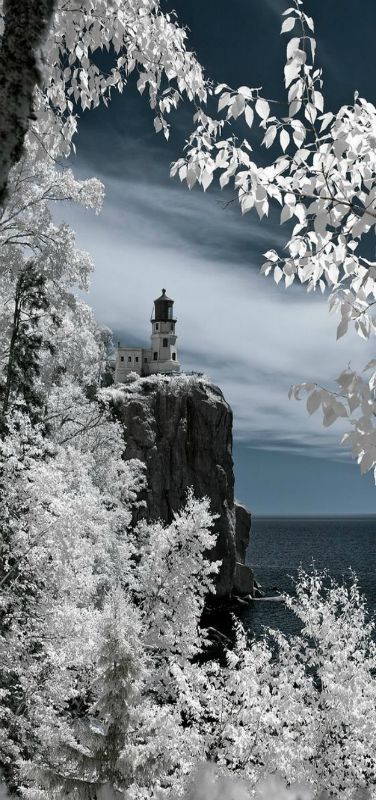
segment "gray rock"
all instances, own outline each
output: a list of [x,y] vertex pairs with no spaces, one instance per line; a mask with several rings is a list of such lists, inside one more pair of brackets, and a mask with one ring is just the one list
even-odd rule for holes
[[253,596],[254,592],[253,579],[253,574],[250,568],[246,565],[244,563],[236,562],[235,567],[233,587],[233,591],[238,594],[242,596],[249,595],[249,594]]
[[249,543],[251,524],[251,515],[247,508],[236,502],[235,503],[236,543],[236,552],[238,561],[244,564],[247,548]]
[[244,563],[245,553],[249,541],[250,514],[244,507],[234,502],[234,479],[232,453],[232,411],[219,388],[202,378],[181,375],[172,377],[156,376],[134,380],[115,389],[114,401],[118,415],[126,429],[125,459],[138,458],[146,464],[148,488],[143,496],[147,504],[136,513],[151,520],[161,519],[167,523],[171,522],[174,513],[183,506],[188,488],[192,486],[197,497],[208,496],[212,513],[217,514],[215,529],[218,534],[217,543],[211,554],[212,559],[223,561],[216,585],[217,596],[225,597],[235,591],[240,594],[253,594],[253,573]]

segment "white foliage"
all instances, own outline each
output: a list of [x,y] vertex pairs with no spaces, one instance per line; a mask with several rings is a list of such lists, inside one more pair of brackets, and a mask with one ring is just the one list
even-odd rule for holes
[[191,661],[201,650],[205,637],[198,627],[208,591],[214,591],[214,576],[221,562],[210,562],[207,555],[215,544],[216,534],[210,531],[213,521],[208,500],[196,500],[190,490],[184,509],[175,514],[173,523],[167,527],[160,523],[149,524],[140,523],[135,532],[137,547],[141,553],[133,569],[132,588],[139,600],[146,629],[146,643],[154,654],[155,662],[160,665],[160,676],[154,675],[154,692],[160,682],[160,695],[174,694],[172,668],[187,670]]
[[236,648],[228,654],[228,668],[223,670],[214,664],[206,664],[207,680],[201,682],[201,694],[195,705],[191,704],[191,715],[204,736],[206,759],[217,767],[200,774],[188,796],[201,798],[203,790],[215,798],[274,798],[319,797],[323,791],[344,798],[352,798],[357,788],[369,789],[365,796],[374,797],[375,744],[375,680],[376,648],[373,639],[373,624],[368,621],[364,603],[355,580],[346,584],[336,584],[324,575],[310,574],[300,571],[294,594],[285,600],[302,623],[301,633],[291,638],[271,630],[263,640],[249,641],[238,624]]
[[[138,73],[137,87],[141,95],[146,89],[151,108],[155,110],[155,129],[168,137],[169,130],[166,117],[172,109],[176,108],[183,94],[191,100],[205,101],[207,91],[202,69],[193,53],[186,49],[186,30],[178,25],[174,13],[163,13],[158,0],[127,0],[123,3],[104,0],[82,0],[57,1],[49,35],[43,46],[43,62],[42,85],[36,92],[35,102],[36,120],[31,129],[31,137],[51,154],[69,155],[78,120],[74,103],[84,110],[97,107],[103,101],[107,106],[113,91],[122,92],[132,73]],[[103,49],[111,55],[112,66],[101,70],[99,57]]]
[[[262,266],[263,275],[272,275],[277,284],[284,280],[286,288],[297,280],[306,286],[308,291],[329,289],[329,309],[340,314],[337,338],[344,336],[351,325],[364,340],[376,333],[376,318],[373,311],[376,300],[376,262],[369,260],[361,250],[362,238],[371,232],[375,233],[376,214],[376,107],[355,93],[353,103],[341,107],[336,113],[324,112],[324,103],[322,70],[315,65],[314,21],[304,12],[301,0],[296,0],[285,13],[281,33],[293,34],[288,42],[285,81],[288,97],[288,115],[278,119],[270,109],[270,103],[261,97],[259,89],[244,87],[236,91],[225,85],[217,87],[218,109],[228,108],[226,120],[215,120],[199,111],[195,115],[196,129],[188,141],[185,156],[172,165],[172,176],[178,171],[183,180],[189,172],[202,186],[208,164],[212,175],[218,172],[221,189],[233,180],[243,214],[255,209],[260,218],[268,215],[270,204],[282,206],[281,223],[292,221],[292,233],[281,255],[274,253]],[[232,133],[225,135],[224,126],[249,108],[248,117],[253,121],[253,106],[265,131],[263,144],[268,149],[278,140],[282,153],[266,166],[259,166],[251,156],[251,145],[245,140],[240,144]],[[361,418],[351,419],[355,429],[347,438],[364,471],[375,465],[374,382],[373,376],[368,385],[370,393],[369,403]],[[327,391],[323,395],[324,425],[331,425],[338,416],[346,416],[347,412],[334,395]],[[237,102],[241,90],[242,104]]]
[[[185,92],[190,99],[206,100],[206,87],[200,66],[185,46],[185,32],[152,0],[59,2],[46,48],[44,85],[37,95],[37,118],[28,139],[26,154],[10,176],[8,205],[0,222],[2,310],[2,380],[7,380],[18,281],[30,258],[43,278],[47,314],[35,313],[35,328],[56,347],[39,353],[35,381],[43,401],[33,422],[18,396],[22,372],[21,366],[2,420],[0,455],[1,587],[1,756],[16,786],[28,800],[99,799],[156,800],[181,797],[215,800],[295,800],[329,793],[350,800],[355,789],[374,798],[376,737],[375,644],[357,584],[339,585],[323,576],[300,573],[295,592],[286,602],[302,623],[302,633],[291,639],[275,632],[251,643],[238,623],[235,643],[224,668],[216,661],[199,662],[207,635],[198,628],[206,593],[212,589],[216,567],[206,558],[215,541],[208,501],[195,499],[192,492],[171,525],[129,525],[144,478],[140,463],[122,461],[122,428],[111,418],[111,408],[121,402],[125,392],[137,394],[143,380],[157,386],[168,380],[170,392],[178,393],[190,382],[207,382],[205,376],[133,378],[122,388],[99,389],[106,344],[88,308],[73,297],[76,287],[85,288],[91,268],[90,257],[76,249],[71,230],[55,226],[48,203],[68,199],[98,210],[104,190],[96,180],[82,183],[50,162],[43,148],[57,155],[69,153],[76,126],[72,98],[85,109],[108,101],[113,87],[121,91],[132,71],[139,70],[138,91],[147,90],[155,115],[155,129],[169,135],[165,117]],[[336,114],[323,113],[322,77],[315,64],[314,22],[303,12],[300,0],[285,12],[282,32],[291,32],[285,71],[289,116],[278,120],[260,89],[217,87],[219,110],[227,119],[215,120],[199,108],[195,115],[196,130],[188,143],[187,154],[172,169],[191,189],[197,181],[206,190],[219,170],[221,187],[234,180],[243,213],[254,208],[260,218],[268,214],[270,202],[281,206],[281,222],[295,221],[286,256],[268,249],[262,271],[288,286],[297,278],[310,289],[330,287],[332,308],[341,312],[340,337],[352,322],[364,338],[375,332],[371,309],[374,296],[375,265],[355,253],[362,235],[373,228],[375,108],[359,98]],[[306,390],[308,413],[322,409],[325,426],[348,416],[353,430],[346,436],[363,471],[376,467],[375,404],[376,364],[371,361],[369,381],[349,369],[339,375],[337,395],[310,383],[292,389],[295,398]],[[266,148],[280,145],[282,152],[270,166],[260,167],[252,161],[250,143],[222,137],[225,125],[243,115],[250,128],[258,118]],[[115,66],[106,76],[95,64],[94,56],[102,47],[116,51]],[[27,322],[28,309],[21,309],[22,322]]]

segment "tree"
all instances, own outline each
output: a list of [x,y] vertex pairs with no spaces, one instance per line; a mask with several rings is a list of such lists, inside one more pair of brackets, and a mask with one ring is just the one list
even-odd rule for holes
[[[1,716],[1,765],[8,784],[32,800],[47,798],[175,798],[183,795],[197,766],[206,760],[217,769],[207,793],[216,797],[257,796],[260,783],[270,771],[281,776],[278,792],[294,781],[308,782],[310,794],[328,791],[347,800],[355,788],[375,787],[375,645],[357,584],[339,586],[324,576],[300,574],[294,596],[287,601],[302,623],[301,635],[291,639],[277,633],[251,644],[239,624],[235,649],[227,653],[227,668],[201,659],[206,635],[198,630],[205,594],[211,587],[213,568],[204,555],[213,545],[209,505],[190,496],[171,526],[144,525],[131,530],[132,509],[144,480],[141,464],[122,460],[124,432],[110,414],[116,391],[100,389],[99,375],[104,343],[90,309],[74,297],[74,289],[86,285],[92,261],[76,248],[72,231],[53,223],[49,203],[69,198],[98,209],[103,191],[97,181],[81,183],[50,159],[69,153],[76,122],[73,100],[85,107],[107,99],[114,85],[120,90],[132,69],[140,69],[139,89],[148,87],[150,103],[156,108],[156,128],[169,133],[165,115],[177,102],[180,91],[204,101],[206,88],[199,65],[185,47],[185,33],[152,1],[59,3],[43,53],[48,67],[35,98],[36,121],[25,140],[25,153],[10,173],[7,204],[0,221],[3,304],[2,359],[6,422],[0,444],[0,520],[2,528],[0,662]],[[198,130],[189,145],[187,159],[176,167],[191,186],[197,178],[206,188],[216,167],[224,172],[223,184],[234,174],[242,205],[266,214],[269,199],[282,202],[284,217],[298,217],[285,261],[271,250],[267,263],[276,276],[329,282],[334,259],[359,237],[352,215],[365,218],[365,203],[362,213],[326,195],[326,182],[339,193],[352,175],[354,157],[346,143],[346,172],[343,178],[336,126],[345,125],[338,139],[346,140],[347,117],[328,121],[330,133],[317,134],[315,123],[321,103],[320,76],[307,61],[307,45],[314,49],[313,37],[305,32],[289,44],[286,77],[291,93],[288,119],[270,118],[270,107],[258,90],[219,88],[221,107],[227,107],[229,119],[244,113],[250,125],[254,106],[269,143],[278,134],[282,150],[295,146],[294,155],[283,156],[267,169],[252,164],[247,146],[216,138],[224,125],[197,111]],[[298,0],[282,25],[286,33],[298,24],[313,29]],[[107,76],[93,60],[101,46],[113,47],[115,66]],[[338,171],[323,173],[322,162],[328,154]],[[36,389],[44,404],[25,402]],[[302,148],[309,124],[315,140]],[[363,105],[357,99],[352,112],[363,118]],[[329,203],[330,225],[320,205]],[[303,110],[306,123],[294,117]],[[362,276],[362,259],[354,271]],[[359,159],[365,170],[366,152]],[[53,348],[42,347],[48,338]]]
[[[376,782],[375,739],[375,648],[373,623],[368,622],[364,602],[356,581],[338,584],[324,575],[300,572],[293,595],[285,600],[302,624],[300,635],[287,637],[275,631],[267,631],[262,639],[249,641],[241,626],[237,625],[236,647],[228,653],[228,666],[224,671],[215,663],[206,664],[207,680],[196,684],[196,699],[191,705],[191,724],[196,725],[200,733],[209,771],[200,776],[193,797],[282,797],[289,785],[292,797],[320,797],[324,792],[334,797],[352,798],[356,791],[367,790],[365,796],[374,796]],[[279,777],[274,787],[268,780],[270,776]],[[202,794],[202,785],[207,786],[207,794]]]
[[[57,446],[30,422],[25,414],[14,414],[1,448],[1,479],[2,487],[0,512],[2,532],[1,575],[2,605],[0,646],[1,650],[2,734],[2,769],[13,785],[20,786],[19,771],[23,761],[33,759],[38,749],[39,728],[44,727],[52,713],[60,714],[76,700],[85,697],[86,686],[96,663],[101,598],[114,583],[118,570],[126,571],[127,551],[121,544],[121,533],[130,522],[131,512],[124,498],[123,480],[131,488],[131,470],[120,462],[121,444],[111,423],[107,424],[107,453],[101,438],[101,450],[88,452],[82,447],[83,434],[64,446]],[[99,486],[97,464],[104,456],[107,462],[108,479],[112,484],[109,503],[109,483]],[[137,475],[134,470],[133,488],[137,487]]]
[[50,709],[51,718],[42,743],[42,748],[30,770],[31,775],[48,790],[48,796],[58,797],[62,795],[81,799],[101,797],[101,792],[108,798],[124,797],[123,791],[134,782],[139,782],[141,786],[153,772],[152,762],[157,758],[150,741],[146,742],[148,728],[150,740],[155,738],[157,708],[147,708],[148,716],[143,705],[144,674],[146,670],[141,621],[136,608],[127,598],[119,585],[109,591],[102,611],[99,628],[98,660],[90,688],[90,699],[86,712],[70,721],[67,715],[57,715]]
[[1,146],[0,169],[0,206],[4,202],[9,171],[22,157],[24,141],[34,111],[34,91],[42,82],[40,59],[40,49],[48,32],[55,4],[53,0],[24,0],[21,5],[15,0],[4,0],[2,11],[4,22],[0,50],[0,134]]
[[[140,576],[147,573],[149,554],[139,550],[134,554],[131,531],[126,526],[126,510],[122,530],[119,525],[119,508],[114,508],[111,514],[99,505],[104,493],[93,486],[84,493],[82,485],[78,485],[77,500],[72,509],[72,494],[66,489],[73,476],[64,459],[56,507],[61,511],[48,542],[42,541],[32,555],[33,564],[43,563],[46,581],[44,601],[30,598],[28,634],[40,646],[25,654],[25,622],[17,626],[17,636],[7,635],[8,663],[14,664],[16,642],[25,662],[19,668],[19,680],[24,690],[21,738],[24,758],[16,757],[22,775],[14,780],[17,786],[22,785],[30,798],[68,796],[80,800],[97,797],[137,796],[152,797],[161,785],[174,791],[197,756],[197,731],[186,731],[181,711],[185,699],[173,692],[174,670],[180,668],[193,692],[195,670],[190,669],[191,658],[184,655],[184,634],[187,629],[187,615],[171,614],[170,610],[179,606],[180,588],[176,579],[176,562],[166,565],[162,572],[170,589],[164,612],[153,613],[149,585],[134,587],[134,558],[136,554]],[[175,523],[175,530],[181,529],[181,536],[201,518],[201,531],[205,537],[212,518],[206,516],[206,505],[190,498]],[[202,561],[191,541],[185,547],[191,551],[192,579],[198,584],[213,567]],[[70,449],[67,455],[72,465],[79,463],[83,480],[87,482],[86,458]],[[169,629],[169,643],[160,649],[154,644],[157,624]],[[76,510],[91,498],[98,498],[85,515],[87,532],[83,532],[83,516]],[[71,542],[64,542],[61,533],[68,520],[70,514]],[[40,559],[43,552],[54,556],[51,566]],[[49,480],[56,481],[53,464],[48,468]],[[63,565],[61,548],[68,550],[69,556]],[[166,671],[169,675],[171,691],[167,694]],[[9,750],[9,724],[4,737]],[[197,587],[191,598],[204,591]],[[192,614],[193,625],[197,626],[198,618]],[[36,581],[40,571],[34,567]],[[44,506],[48,490],[44,489]],[[166,539],[172,530],[166,529]]]
[[47,311],[49,303],[46,296],[44,276],[38,274],[32,262],[28,262],[16,281],[13,315],[10,334],[9,350],[2,401],[2,416],[3,422],[8,412],[13,396],[17,396],[18,405],[22,401],[29,415],[38,420],[42,398],[37,388],[37,379],[40,371],[39,354],[42,346],[47,344],[38,330],[40,315]]
[[[187,142],[186,154],[173,165],[172,172],[191,187],[197,182],[206,190],[218,172],[222,189],[232,180],[243,214],[255,209],[260,218],[268,214],[271,204],[281,208],[281,223],[294,222],[291,238],[286,243],[287,256],[273,250],[266,251],[262,274],[272,274],[277,284],[283,280],[287,288],[297,280],[306,285],[308,291],[330,288],[329,310],[340,313],[341,320],[337,329],[337,338],[343,337],[351,324],[364,340],[375,333],[374,305],[376,301],[376,262],[368,259],[366,236],[374,230],[376,219],[376,169],[375,150],[376,108],[355,93],[353,104],[341,107],[337,113],[324,112],[323,77],[315,62],[316,45],[313,20],[304,12],[302,0],[295,0],[284,13],[281,34],[292,34],[287,46],[287,59],[284,72],[288,101],[285,115],[279,118],[272,113],[270,102],[261,95],[261,90],[243,86],[235,90],[223,84],[213,90],[218,97],[218,112],[225,112],[225,119],[213,119],[201,108],[195,115],[196,129]],[[307,408],[310,414],[322,407],[324,426],[330,425],[339,417],[348,418],[352,429],[342,440],[351,444],[353,453],[363,472],[374,469],[376,480],[376,447],[375,412],[376,360],[372,360],[364,370],[371,373],[366,379],[348,367],[337,379],[337,392],[307,383],[293,388],[292,393],[298,399],[302,390],[308,392]],[[238,142],[231,130],[226,134],[233,121],[243,116],[250,128],[257,117],[264,135],[262,144],[276,155],[268,166],[256,164],[249,141]]]
[[146,644],[153,654],[154,666],[151,692],[161,702],[176,702],[181,694],[180,675],[189,673],[193,659],[201,653],[206,641],[206,632],[200,629],[200,621],[207,594],[214,591],[214,576],[221,562],[210,562],[207,555],[215,544],[216,536],[211,530],[213,518],[210,512],[209,499],[197,500],[189,490],[186,505],[175,516],[173,522],[167,527],[160,522],[149,524],[142,522],[136,527],[134,547],[135,556],[132,573],[132,588],[144,621]]
[[[146,70],[140,90],[149,84],[151,101],[159,104],[158,91],[164,92],[158,107],[161,116],[178,102],[179,89],[192,94],[203,79],[193,56],[184,49],[185,32],[159,12],[158,3],[128,3],[125,7],[106,3],[58,4],[43,54],[45,65],[42,85],[33,95],[35,121],[24,141],[23,158],[20,141],[8,184],[7,200],[0,219],[1,246],[3,409],[1,476],[2,565],[3,611],[1,633],[3,710],[2,764],[10,786],[20,788],[19,769],[41,752],[45,722],[51,734],[55,717],[67,709],[66,726],[72,725],[72,706],[77,699],[85,705],[89,684],[98,662],[98,639],[103,598],[117,580],[125,581],[129,552],[125,534],[131,518],[131,506],[142,483],[140,464],[122,462],[122,431],[112,419],[106,402],[98,393],[103,344],[90,309],[73,295],[76,288],[85,288],[92,265],[88,255],[76,250],[73,232],[66,226],[55,226],[49,203],[70,199],[98,209],[103,191],[98,181],[76,182],[71,171],[56,165],[56,158],[68,153],[76,123],[70,94],[85,107],[109,99],[111,87],[118,85],[121,91],[129,72],[143,64]],[[87,71],[89,57],[111,44],[119,57],[110,77],[91,62]],[[165,71],[179,84],[172,93],[161,83]],[[42,344],[48,340],[52,346],[47,353]],[[26,114],[21,133],[25,134]]]

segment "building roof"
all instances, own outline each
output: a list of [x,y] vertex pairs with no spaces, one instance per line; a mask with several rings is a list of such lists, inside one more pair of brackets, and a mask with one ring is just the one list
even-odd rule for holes
[[154,302],[166,301],[170,302],[174,302],[173,300],[166,295],[166,291],[163,287],[162,291],[162,295],[155,300]]

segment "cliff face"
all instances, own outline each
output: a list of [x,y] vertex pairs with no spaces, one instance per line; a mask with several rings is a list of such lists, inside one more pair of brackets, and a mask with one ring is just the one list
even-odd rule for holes
[[215,522],[218,539],[212,557],[223,561],[216,588],[218,596],[229,596],[232,592],[244,594],[253,593],[253,574],[244,564],[245,552],[249,541],[250,515],[246,509],[234,502],[234,482],[232,452],[232,413],[219,388],[205,380],[194,376],[179,375],[175,377],[156,376],[147,378],[128,379],[128,383],[113,390],[117,413],[126,428],[126,445],[124,458],[138,458],[146,464],[148,488],[145,493],[146,509],[142,513],[150,520],[161,519],[168,523],[172,520],[173,512],[181,508],[185,500],[187,488],[192,486],[197,497],[207,496],[210,500],[212,512],[219,515]]

